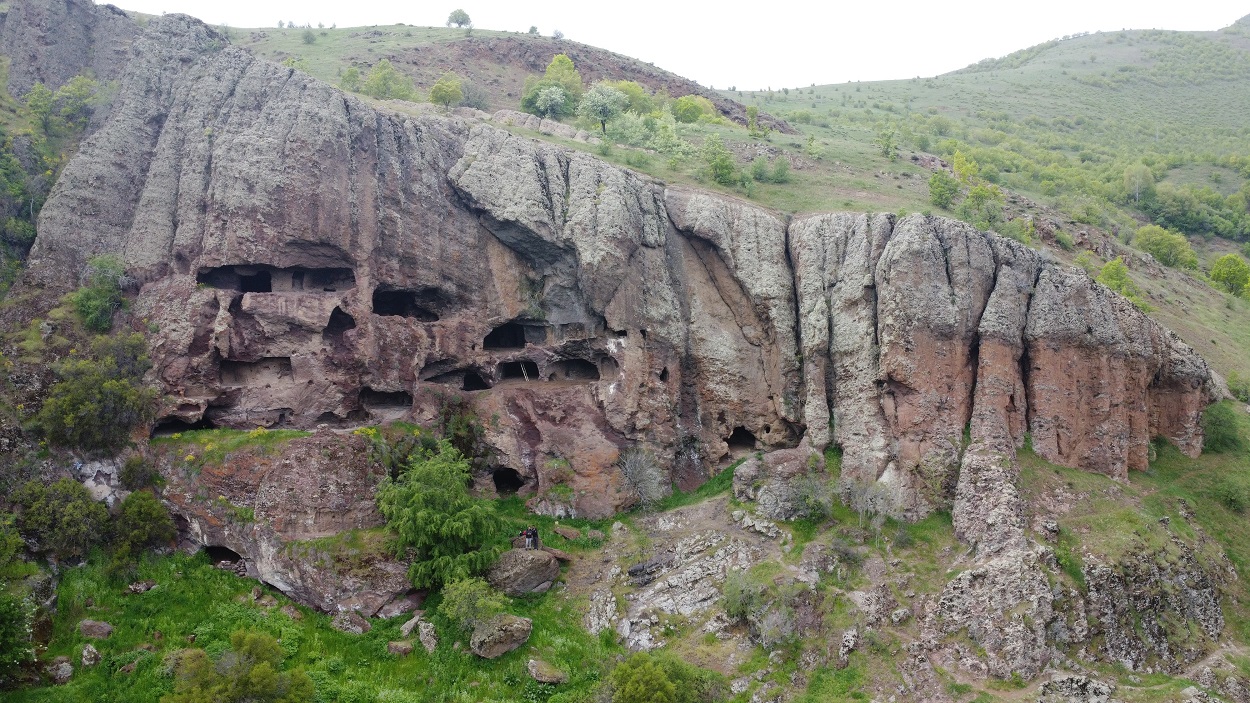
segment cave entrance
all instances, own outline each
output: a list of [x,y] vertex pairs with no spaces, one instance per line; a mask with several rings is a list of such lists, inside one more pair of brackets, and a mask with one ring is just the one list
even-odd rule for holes
[[744,427],[739,426],[735,428],[731,434],[726,440],[731,453],[747,453],[755,450],[757,441],[755,435]]
[[344,333],[356,327],[356,322],[354,318],[340,307],[336,306],[333,310],[331,314],[326,327],[323,332],[323,339],[329,341],[336,341],[341,339]]
[[203,548],[213,565],[223,562],[237,563],[243,561],[243,557],[236,552],[226,547],[219,545],[208,545]]
[[540,379],[538,366],[535,362],[526,360],[501,363],[499,368],[500,372],[500,377],[505,380],[509,380],[536,381]]
[[158,420],[151,429],[150,438],[161,437],[166,437],[179,433],[197,430],[206,430],[215,429],[215,425],[204,416],[192,423],[176,417],[166,417]]
[[488,350],[493,349],[515,349],[524,348],[526,341],[525,327],[515,322],[510,322],[497,327],[487,334],[483,341],[483,348]]
[[368,387],[363,387],[360,392],[359,398],[361,404],[367,408],[407,408],[413,406],[413,396],[406,391],[396,391],[392,392],[378,391]]
[[492,477],[497,493],[501,495],[514,495],[526,484],[518,472],[510,468],[502,467],[498,467],[493,470]]
[[263,270],[251,275],[240,275],[239,280],[240,290],[245,293],[265,293],[272,292],[272,279],[271,274],[268,270]]
[[581,359],[569,359],[552,364],[549,368],[549,381],[597,381],[601,378],[599,368],[591,362]]
[[473,370],[469,370],[464,373],[462,384],[462,390],[467,391],[473,391],[486,390],[491,387],[482,376],[477,372]]
[[421,300],[417,292],[409,290],[394,290],[378,289],[373,292],[372,307],[374,314],[382,316],[394,316],[411,318],[423,322],[435,322],[439,320],[439,315],[430,309],[424,300]]

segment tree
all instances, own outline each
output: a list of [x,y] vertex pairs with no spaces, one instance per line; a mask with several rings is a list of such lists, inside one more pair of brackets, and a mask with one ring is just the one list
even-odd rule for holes
[[1151,309],[1142,297],[1141,292],[1128,276],[1128,268],[1120,257],[1116,257],[1105,264],[1095,280],[1105,286],[1126,298],[1142,311],[1147,312]]
[[310,29],[305,29],[301,37],[304,44],[310,45],[316,43],[316,34]]
[[1210,272],[1210,279],[1234,295],[1244,295],[1247,291],[1247,286],[1250,282],[1250,266],[1237,254],[1230,253],[1221,257],[1214,262]]
[[361,92],[377,99],[389,99],[414,100],[415,94],[411,80],[397,71],[388,59],[382,59],[371,69],[361,88]]
[[1138,230],[1133,241],[1134,246],[1149,253],[1162,264],[1169,267],[1192,269],[1196,269],[1198,264],[1197,257],[1185,237],[1181,233],[1169,231],[1157,225],[1146,225]]
[[565,35],[561,30],[555,29],[552,34],[552,38],[557,41],[563,40]]
[[469,15],[462,9],[458,9],[451,12],[447,20],[446,26],[450,28],[453,24],[459,28],[462,28],[471,25],[471,21]]
[[272,636],[258,632],[235,631],[230,637],[231,649],[224,652],[215,663],[203,649],[185,649],[176,666],[174,692],[161,698],[161,703],[303,703],[314,699],[315,693],[311,679],[300,668],[286,673],[280,671],[283,658],[282,648]]
[[600,122],[602,134],[606,135],[606,123],[620,115],[629,104],[629,99],[626,94],[616,88],[602,82],[594,84],[583,96],[578,109],[578,114],[582,117]]
[[994,184],[978,183],[970,188],[967,194],[956,210],[957,217],[972,224],[979,229],[992,229],[1002,218],[1002,207],[1003,197],[1001,192]]
[[628,103],[624,110],[639,115],[647,115],[655,110],[655,101],[649,92],[640,84],[634,81],[624,80],[608,81],[602,82],[621,92],[627,97]]
[[507,599],[503,594],[495,590],[482,578],[469,578],[449,582],[445,584],[442,590],[442,600],[439,605],[439,612],[453,622],[464,632],[471,632],[479,623],[487,621],[504,612],[507,605]]
[[541,117],[553,117],[564,113],[567,103],[567,95],[563,88],[557,85],[551,85],[542,89],[538,94],[534,102],[534,110]]
[[446,110],[454,103],[459,103],[463,98],[460,79],[453,73],[444,73],[430,89],[430,102],[443,105]]
[[1150,168],[1144,164],[1138,163],[1126,168],[1123,175],[1124,188],[1136,202],[1140,203],[1143,196],[1149,199],[1153,198],[1155,181],[1154,175]]
[[154,494],[146,490],[131,492],[122,502],[113,528],[115,553],[114,564],[123,567],[133,564],[144,551],[168,544],[176,535],[176,530],[167,510]]
[[97,82],[83,75],[79,75],[72,78],[58,89],[53,97],[60,117],[69,128],[76,130],[85,129],[93,111],[99,86]]
[[53,130],[53,111],[54,97],[53,92],[41,82],[36,82],[26,96],[26,104],[31,114],[39,124],[45,136],[49,136]]
[[437,451],[422,450],[411,461],[407,470],[396,479],[385,479],[377,491],[379,507],[395,534],[394,546],[398,555],[412,555],[409,576],[415,588],[428,588],[480,574],[493,563],[500,550],[503,522],[491,502],[473,497],[467,487],[470,477],[469,463],[445,438],[439,442]]
[[979,172],[979,165],[973,160],[967,157],[960,151],[956,151],[953,157],[953,170],[957,178],[963,183],[970,186],[976,182]]
[[88,490],[81,484],[69,478],[62,478],[48,486],[34,480],[27,482],[13,496],[13,502],[18,506],[16,527],[25,539],[34,545],[37,551],[47,551],[62,560],[84,557],[91,546],[97,542],[107,525],[108,513],[104,505],[93,500]]
[[112,325],[113,314],[123,307],[125,301],[122,292],[123,283],[127,282],[122,262],[117,256],[105,255],[92,258],[82,278],[84,286],[72,294],[71,302],[84,326],[90,331],[98,333],[108,332]]
[[726,148],[719,134],[712,134],[706,138],[702,147],[702,155],[709,168],[709,174],[716,183],[723,185],[730,185],[738,181],[737,171],[732,153]]
[[24,599],[11,593],[0,591],[0,688],[6,688],[15,681],[22,665],[35,659],[32,644],[32,614],[30,604]]
[[529,36],[530,35],[538,35],[539,33],[538,28],[535,26],[531,26],[528,31]]
[[674,100],[671,109],[674,116],[679,122],[688,123],[697,122],[700,118],[715,114],[716,110],[712,102],[703,96],[693,95],[687,95]]
[[610,681],[613,687],[612,703],[678,703],[677,689],[664,672],[655,662],[641,653],[636,653],[613,670]]
[[[582,79],[570,58],[563,54],[557,54],[550,62],[541,78],[534,76],[527,77],[521,101],[522,110],[543,116],[556,117],[574,113],[582,93]],[[557,104],[554,101],[555,93],[547,90],[552,87],[559,87],[563,92],[563,101]],[[538,98],[546,91],[547,98],[544,110],[538,107]]]
[[359,92],[361,89],[361,75],[359,69],[355,67],[349,67],[343,74],[340,80],[340,86],[343,90],[353,92]]
[[933,173],[929,180],[929,189],[930,201],[934,206],[946,209],[950,207],[953,200],[960,190],[960,181],[942,169]]
[[35,423],[52,444],[90,452],[112,452],[125,445],[133,428],[152,419],[155,393],[139,384],[139,379],[150,364],[133,343],[134,334],[112,348],[101,345],[99,359],[70,359],[55,367],[59,378],[35,418]]
[[873,143],[877,147],[880,154],[891,161],[897,160],[898,156],[898,143],[897,132],[893,129],[879,131]]

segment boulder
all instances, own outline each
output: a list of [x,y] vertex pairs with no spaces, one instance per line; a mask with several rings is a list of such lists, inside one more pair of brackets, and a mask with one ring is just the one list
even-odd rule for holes
[[150,579],[133,582],[127,586],[127,592],[131,594],[139,594],[144,593],[156,587],[157,585],[156,581]]
[[74,670],[69,658],[65,656],[59,656],[50,664],[45,668],[47,674],[54,684],[61,685],[66,683],[72,678]]
[[413,642],[405,640],[406,641],[390,641],[387,646],[388,652],[393,655],[402,657],[411,654],[414,649]]
[[418,626],[418,639],[428,653],[433,653],[438,644],[437,635],[433,624],[425,621],[421,621]]
[[331,625],[333,628],[346,633],[360,635],[371,630],[371,626],[367,619],[354,610],[345,610],[338,613],[332,618]]
[[528,639],[532,630],[532,623],[531,619],[504,614],[479,624],[474,630],[470,639],[470,648],[475,655],[488,659],[496,658],[523,645]]
[[422,617],[425,611],[415,611],[413,617],[403,624],[400,629],[401,636],[405,638],[409,637],[418,624],[422,622]]
[[559,563],[555,556],[543,550],[512,549],[503,553],[487,574],[487,578],[491,585],[510,596],[517,597],[538,591],[545,583],[549,587],[559,576],[560,570]]
[[1049,681],[1044,682],[1039,689],[1038,703],[1108,703],[1116,689],[1114,685],[1106,683],[1080,675],[1061,675]]
[[557,524],[552,530],[569,541],[581,538],[581,533],[579,529],[558,525]]
[[288,604],[281,607],[281,612],[294,621],[299,621],[303,619],[303,614],[293,605]]
[[529,659],[527,665],[527,670],[532,679],[540,683],[551,684],[561,684],[566,682],[568,678],[566,674],[554,666],[542,660],[536,659]]
[[98,664],[101,660],[101,654],[92,644],[85,644],[82,650],[81,659],[83,667],[92,667]]
[[423,595],[416,593],[411,593],[397,597],[382,607],[376,614],[377,617],[385,619],[395,617],[416,611],[421,605],[423,601]]
[[80,622],[79,630],[82,636],[93,639],[106,639],[113,633],[113,626],[106,622],[87,619]]
[[561,563],[568,563],[572,561],[573,557],[568,553],[558,549],[544,546],[541,550],[553,556]]

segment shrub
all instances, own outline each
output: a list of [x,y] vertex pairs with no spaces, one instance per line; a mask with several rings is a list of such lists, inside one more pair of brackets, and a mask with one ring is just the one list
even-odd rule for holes
[[115,256],[108,255],[92,258],[83,276],[83,286],[70,295],[70,301],[82,323],[88,330],[98,333],[105,333],[111,328],[113,314],[123,307],[125,301],[122,294],[123,283],[126,281],[123,263]]
[[780,156],[774,160],[773,172],[770,179],[773,183],[784,184],[790,182],[790,164],[788,159],[784,156]]
[[458,104],[464,98],[461,80],[454,73],[448,72],[439,78],[431,88],[429,95],[430,102],[443,105],[445,109],[450,108],[453,103]]
[[[532,76],[526,78],[521,100],[521,110],[542,116],[559,117],[572,114],[576,111],[583,89],[582,80],[572,61],[567,55],[559,54],[553,57],[542,77]],[[558,92],[548,90],[552,88],[560,88]],[[545,95],[542,106],[539,98]]]
[[1204,450],[1217,453],[1235,452],[1241,450],[1244,446],[1237,410],[1232,402],[1224,401],[1208,406],[1202,419],[1205,436]]
[[472,497],[467,487],[470,477],[469,465],[460,452],[446,440],[440,440],[437,452],[422,450],[410,461],[408,469],[396,479],[386,478],[379,488],[377,502],[395,535],[394,544],[398,555],[412,557],[409,576],[416,588],[428,588],[480,574],[493,563],[500,550],[503,523],[492,502]]
[[142,456],[136,454],[127,458],[119,472],[119,479],[123,487],[130,491],[134,491],[155,485],[161,480],[159,472],[144,460]]
[[671,106],[671,111],[676,120],[683,123],[694,123],[705,117],[716,115],[716,108],[706,97],[695,95],[687,95],[676,99]]
[[491,587],[487,582],[479,578],[469,578],[449,582],[444,585],[442,592],[443,597],[439,607],[440,612],[464,631],[469,633],[480,623],[488,620],[504,612],[507,602],[505,596]]
[[133,427],[152,420],[155,394],[122,373],[116,360],[110,356],[98,361],[84,359],[67,361],[56,368],[60,379],[52,388],[47,399],[36,416],[36,423],[52,444],[75,448],[88,452],[112,452],[125,444]]
[[959,193],[960,183],[958,179],[943,170],[939,170],[933,173],[929,180],[929,192],[930,202],[935,206],[945,209],[949,208],[955,196]]
[[1075,241],[1073,237],[1065,232],[1061,231],[1057,231],[1055,234],[1055,239],[1057,244],[1066,251],[1072,251],[1075,247]]
[[382,59],[371,69],[360,88],[360,92],[378,99],[389,99],[414,100],[416,95],[411,79],[397,71],[388,59]]
[[1219,258],[1214,262],[1210,272],[1210,279],[1233,295],[1240,295],[1244,294],[1250,281],[1250,266],[1239,255],[1230,253]]
[[1133,241],[1134,246],[1149,253],[1162,264],[1169,267],[1192,269],[1197,268],[1197,258],[1188,242],[1182,234],[1166,230],[1156,225],[1146,225],[1138,230]]
[[713,181],[722,185],[732,185],[738,181],[737,170],[732,153],[728,149],[719,135],[713,134],[706,138],[702,147],[702,157],[708,165],[709,174]]
[[1213,497],[1232,511],[1239,514],[1243,514],[1250,505],[1250,487],[1245,482],[1226,475],[1213,487]]
[[727,575],[723,587],[723,604],[727,616],[738,621],[744,621],[762,607],[765,603],[766,588],[752,579],[746,571],[734,570]]
[[1147,312],[1151,309],[1142,296],[1141,292],[1129,277],[1127,267],[1121,258],[1117,257],[1104,265],[1096,279],[1098,282],[1126,298],[1142,311]]
[[130,564],[145,550],[168,544],[176,536],[176,529],[165,506],[150,491],[140,490],[130,494],[122,501],[114,526],[115,562],[122,564]]
[[716,673],[699,668],[684,662],[669,654],[661,652],[640,652],[632,655],[613,670],[609,680],[612,691],[611,703],[710,703],[726,698],[728,693],[722,677]]
[[24,599],[10,593],[0,591],[0,688],[6,688],[15,681],[23,665],[33,660],[34,656],[31,634],[31,622],[32,614],[30,606]]
[[176,666],[174,692],[161,698],[162,703],[200,703],[206,701],[221,703],[303,703],[314,699],[315,691],[311,680],[301,669],[280,673],[283,656],[282,648],[273,637],[265,633],[237,631],[230,636],[231,648],[222,654],[215,663],[204,649],[185,649]]
[[36,550],[49,552],[61,560],[83,557],[103,534],[108,521],[107,508],[93,499],[86,488],[72,479],[63,478],[50,485],[45,485],[36,481],[29,481],[14,494],[13,501],[17,507],[16,527],[22,535]]
[[652,454],[644,449],[635,447],[621,453],[618,464],[625,482],[638,497],[643,508],[647,510],[651,509],[672,491],[662,469]]

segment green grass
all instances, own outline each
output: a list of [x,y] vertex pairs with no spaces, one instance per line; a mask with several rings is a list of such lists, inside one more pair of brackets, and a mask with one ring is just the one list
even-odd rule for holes
[[193,430],[172,435],[152,438],[150,445],[154,448],[166,449],[178,456],[192,457],[187,463],[218,465],[222,463],[233,453],[247,450],[268,453],[278,445],[296,438],[309,436],[312,432],[297,430],[272,430],[258,428],[253,430],[212,429],[204,430]]
[[714,475],[693,491],[685,492],[675,488],[673,492],[657,503],[653,510],[661,512],[701,502],[709,498],[728,492],[732,489],[734,471],[746,458],[736,461]]

